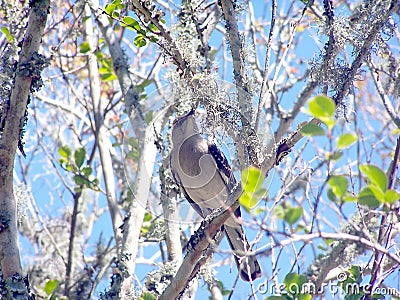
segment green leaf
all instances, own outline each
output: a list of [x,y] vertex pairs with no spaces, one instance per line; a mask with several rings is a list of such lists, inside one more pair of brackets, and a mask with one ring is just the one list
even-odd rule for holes
[[361,205],[365,205],[372,209],[373,209],[377,208],[380,204],[380,203],[372,191],[369,187],[365,187],[365,188],[361,190],[358,196],[358,201]]
[[45,285],[44,290],[46,292],[47,296],[49,296],[56,290],[60,283],[58,280],[48,280]]
[[325,131],[319,126],[311,123],[308,123],[302,127],[300,131],[303,136],[322,136],[326,135]]
[[102,74],[101,75],[101,79],[105,82],[112,81],[117,79],[117,75],[116,77],[115,73],[104,73]]
[[337,139],[337,148],[341,149],[349,147],[351,145],[357,141],[357,136],[353,134],[349,133],[345,134],[344,134]]
[[77,149],[74,154],[75,163],[79,169],[80,169],[84,162],[86,154],[85,148],[82,147]]
[[380,203],[384,203],[385,201],[385,193],[378,187],[374,185],[371,184],[367,186],[372,192],[375,197]]
[[304,275],[300,275],[295,273],[288,273],[285,277],[283,281],[284,284],[287,292],[293,295],[300,295],[304,285],[307,281],[306,277]]
[[145,39],[145,36],[141,35],[137,36],[134,40],[134,42],[135,46],[140,47],[142,47],[146,45],[147,43]]
[[61,157],[68,158],[71,156],[72,152],[71,148],[67,145],[66,145],[62,147],[61,147],[58,151]]
[[385,194],[385,200],[384,202],[389,204],[393,204],[400,199],[400,195],[399,193],[395,191],[390,189],[391,190],[387,190]]
[[360,165],[360,170],[368,179],[372,184],[377,186],[378,187],[384,192],[386,191],[388,186],[386,174],[379,168],[373,165],[369,164],[365,165]]
[[152,31],[154,32],[158,32],[158,28],[155,24],[151,23],[150,23],[148,28]]
[[324,117],[326,116],[333,117],[336,109],[336,105],[332,99],[324,95],[320,95],[315,97],[311,100],[311,101],[309,105],[310,110],[315,112],[315,116],[318,117]]
[[91,167],[89,166],[82,168],[82,173],[87,177],[89,177],[92,173],[93,171]]
[[61,165],[68,162],[68,159],[64,158],[66,157],[61,157],[59,160],[60,165]]
[[252,166],[243,170],[241,177],[242,186],[245,192],[246,191],[252,193],[260,189],[264,181],[265,177],[261,170],[261,169]]
[[104,58],[103,56],[99,56],[100,63],[101,67],[99,69],[100,74],[103,73],[112,73],[114,71],[113,66],[113,62],[111,58],[110,57]]
[[374,293],[376,294],[372,294],[371,299],[386,299],[384,295],[380,294],[378,294]]
[[287,300],[287,298],[283,296],[270,296],[265,299],[267,300]]
[[3,26],[2,28],[1,26],[1,32],[6,36],[7,42],[12,42],[14,41],[14,37],[10,32],[8,27]]
[[354,282],[358,282],[358,279],[359,281],[361,275],[361,271],[360,266],[356,265],[352,265],[351,268],[348,269],[349,274],[349,279],[350,279]]
[[301,207],[288,207],[290,208],[286,208],[285,212],[284,219],[287,223],[291,225],[293,224],[302,216],[303,212],[303,208]]
[[148,213],[150,212],[145,212],[144,219],[143,217],[143,222],[148,222],[152,220],[153,218],[152,214]]
[[144,292],[140,297],[139,299],[142,300],[155,300],[157,299],[154,295],[149,292]]
[[296,299],[301,300],[308,300],[312,299],[312,296],[309,294],[299,294],[301,295],[297,295]]
[[73,179],[76,185],[79,186],[84,185],[85,181],[86,182],[84,177],[80,175],[74,175]]
[[101,60],[104,59],[104,55],[101,51],[97,50],[99,51],[95,51],[95,55],[96,57],[100,62],[101,64]]
[[159,40],[157,37],[152,35],[152,36],[149,37],[150,41],[154,43],[157,43]]
[[97,187],[99,184],[99,179],[98,178],[94,178],[92,181],[92,186]]
[[152,83],[152,81],[147,79],[145,80],[141,83],[135,86],[136,90],[140,93],[143,93],[145,91],[145,87],[146,87]]
[[109,81],[116,80],[117,78],[114,72],[113,65],[111,58],[102,58],[101,57],[100,62],[101,67],[99,68],[99,72],[103,81]]
[[152,120],[154,116],[154,111],[149,111],[145,114],[144,118],[146,123],[149,124],[150,124],[150,123]]
[[250,212],[257,204],[258,200],[256,197],[254,197],[253,193],[245,191],[244,191],[240,197],[239,200],[240,203],[246,211]]
[[339,281],[339,285],[342,290],[347,294],[345,298],[350,300],[361,299],[361,298],[363,291],[359,291],[354,289],[355,285],[359,285],[361,283],[362,279],[361,269],[358,265],[353,265],[347,271],[343,281]]
[[122,18],[122,22],[123,22],[128,25],[132,25],[138,22],[133,18],[129,16],[126,16]]
[[327,192],[328,199],[332,201],[333,202],[337,202],[338,198],[335,194],[331,188],[329,188]]
[[327,125],[328,129],[332,129],[335,123],[334,116],[336,106],[333,100],[328,97],[324,95],[319,95],[310,100],[308,107],[308,110],[302,110],[305,112],[313,116],[321,121]]
[[328,185],[331,187],[332,191],[336,197],[341,198],[344,196],[347,191],[348,187],[348,182],[346,177],[335,175],[337,176],[332,176],[328,181]]
[[142,30],[142,29],[139,23],[133,18],[129,16],[125,16],[122,20],[125,24],[133,28],[138,32]]
[[80,52],[84,54],[85,53],[89,52],[91,49],[90,44],[86,41],[84,41],[80,46]]
[[339,160],[343,155],[343,152],[341,151],[336,151],[332,153],[328,153],[326,157],[327,157],[328,160],[335,161]]
[[354,202],[358,200],[357,197],[354,196],[350,194],[346,194],[343,198],[343,201],[346,202]]
[[111,3],[111,4],[106,5],[105,10],[105,11],[108,15],[112,15],[112,14],[114,11],[116,7],[116,5]]
[[89,187],[91,186],[91,182],[88,179],[81,175],[74,175],[73,178],[74,181],[77,186],[85,186]]

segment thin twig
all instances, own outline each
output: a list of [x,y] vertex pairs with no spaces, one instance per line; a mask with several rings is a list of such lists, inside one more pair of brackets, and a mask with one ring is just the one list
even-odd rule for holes
[[380,81],[372,62],[369,63],[370,73],[372,77],[376,88],[384,106],[390,117],[397,127],[400,128],[400,116],[396,115],[396,112],[390,100],[384,91],[383,87]]
[[319,238],[326,239],[338,240],[338,241],[342,240],[356,242],[360,243],[366,246],[371,249],[374,249],[386,255],[395,262],[400,265],[400,257],[397,255],[390,252],[385,248],[379,244],[366,239],[362,237],[350,234],[344,233],[335,233],[321,232],[317,232],[312,234],[297,235],[292,235],[287,239],[280,242],[276,244],[264,247],[264,250],[261,249],[257,251],[256,255],[269,255],[270,251],[274,248],[280,247],[284,247],[293,243],[301,241],[306,242],[310,242],[315,239]]
[[269,69],[270,55],[272,40],[273,35],[275,26],[277,5],[276,0],[272,0],[271,22],[269,33],[268,40],[266,47],[266,56],[264,68],[264,73],[263,80],[260,93],[257,113],[255,126],[255,130],[258,131],[261,114],[262,109],[270,94],[271,90],[269,88],[267,94]]

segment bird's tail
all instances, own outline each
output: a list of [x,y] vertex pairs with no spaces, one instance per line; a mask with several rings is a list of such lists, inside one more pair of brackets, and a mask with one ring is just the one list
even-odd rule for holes
[[244,232],[242,227],[238,223],[238,226],[232,227],[224,225],[228,241],[233,252],[234,256],[240,276],[245,281],[253,281],[261,276],[261,269],[259,264],[255,256],[247,254],[251,251],[251,246],[247,240]]

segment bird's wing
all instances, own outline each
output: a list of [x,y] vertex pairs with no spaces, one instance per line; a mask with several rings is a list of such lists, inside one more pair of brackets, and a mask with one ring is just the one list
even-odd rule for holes
[[230,165],[228,161],[222,151],[214,144],[210,142],[208,142],[208,150],[209,154],[213,157],[217,165],[218,170],[224,174],[225,176],[224,180],[226,184],[235,186],[234,185],[236,184],[236,180],[234,176]]
[[[206,217],[203,212],[200,206],[191,198],[183,185],[178,173],[173,170],[175,169],[171,169],[171,172],[176,184],[180,187],[180,189],[184,195],[187,200],[190,204],[201,217],[204,218]],[[170,161],[172,157],[173,156],[171,156]]]
[[[208,142],[208,150],[210,154],[211,154],[215,161],[220,174],[226,185],[229,192],[232,193],[234,188],[235,188],[237,182],[233,173],[230,165],[227,159],[223,153],[215,144]],[[235,211],[235,216],[237,217],[241,217],[241,213],[240,208],[239,206]]]

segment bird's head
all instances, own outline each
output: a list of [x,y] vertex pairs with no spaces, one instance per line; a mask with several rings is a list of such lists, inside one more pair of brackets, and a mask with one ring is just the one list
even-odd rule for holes
[[199,132],[194,115],[195,111],[193,108],[190,112],[182,116],[175,119],[173,123],[172,134],[172,142],[176,145],[181,144],[189,137],[199,133]]

